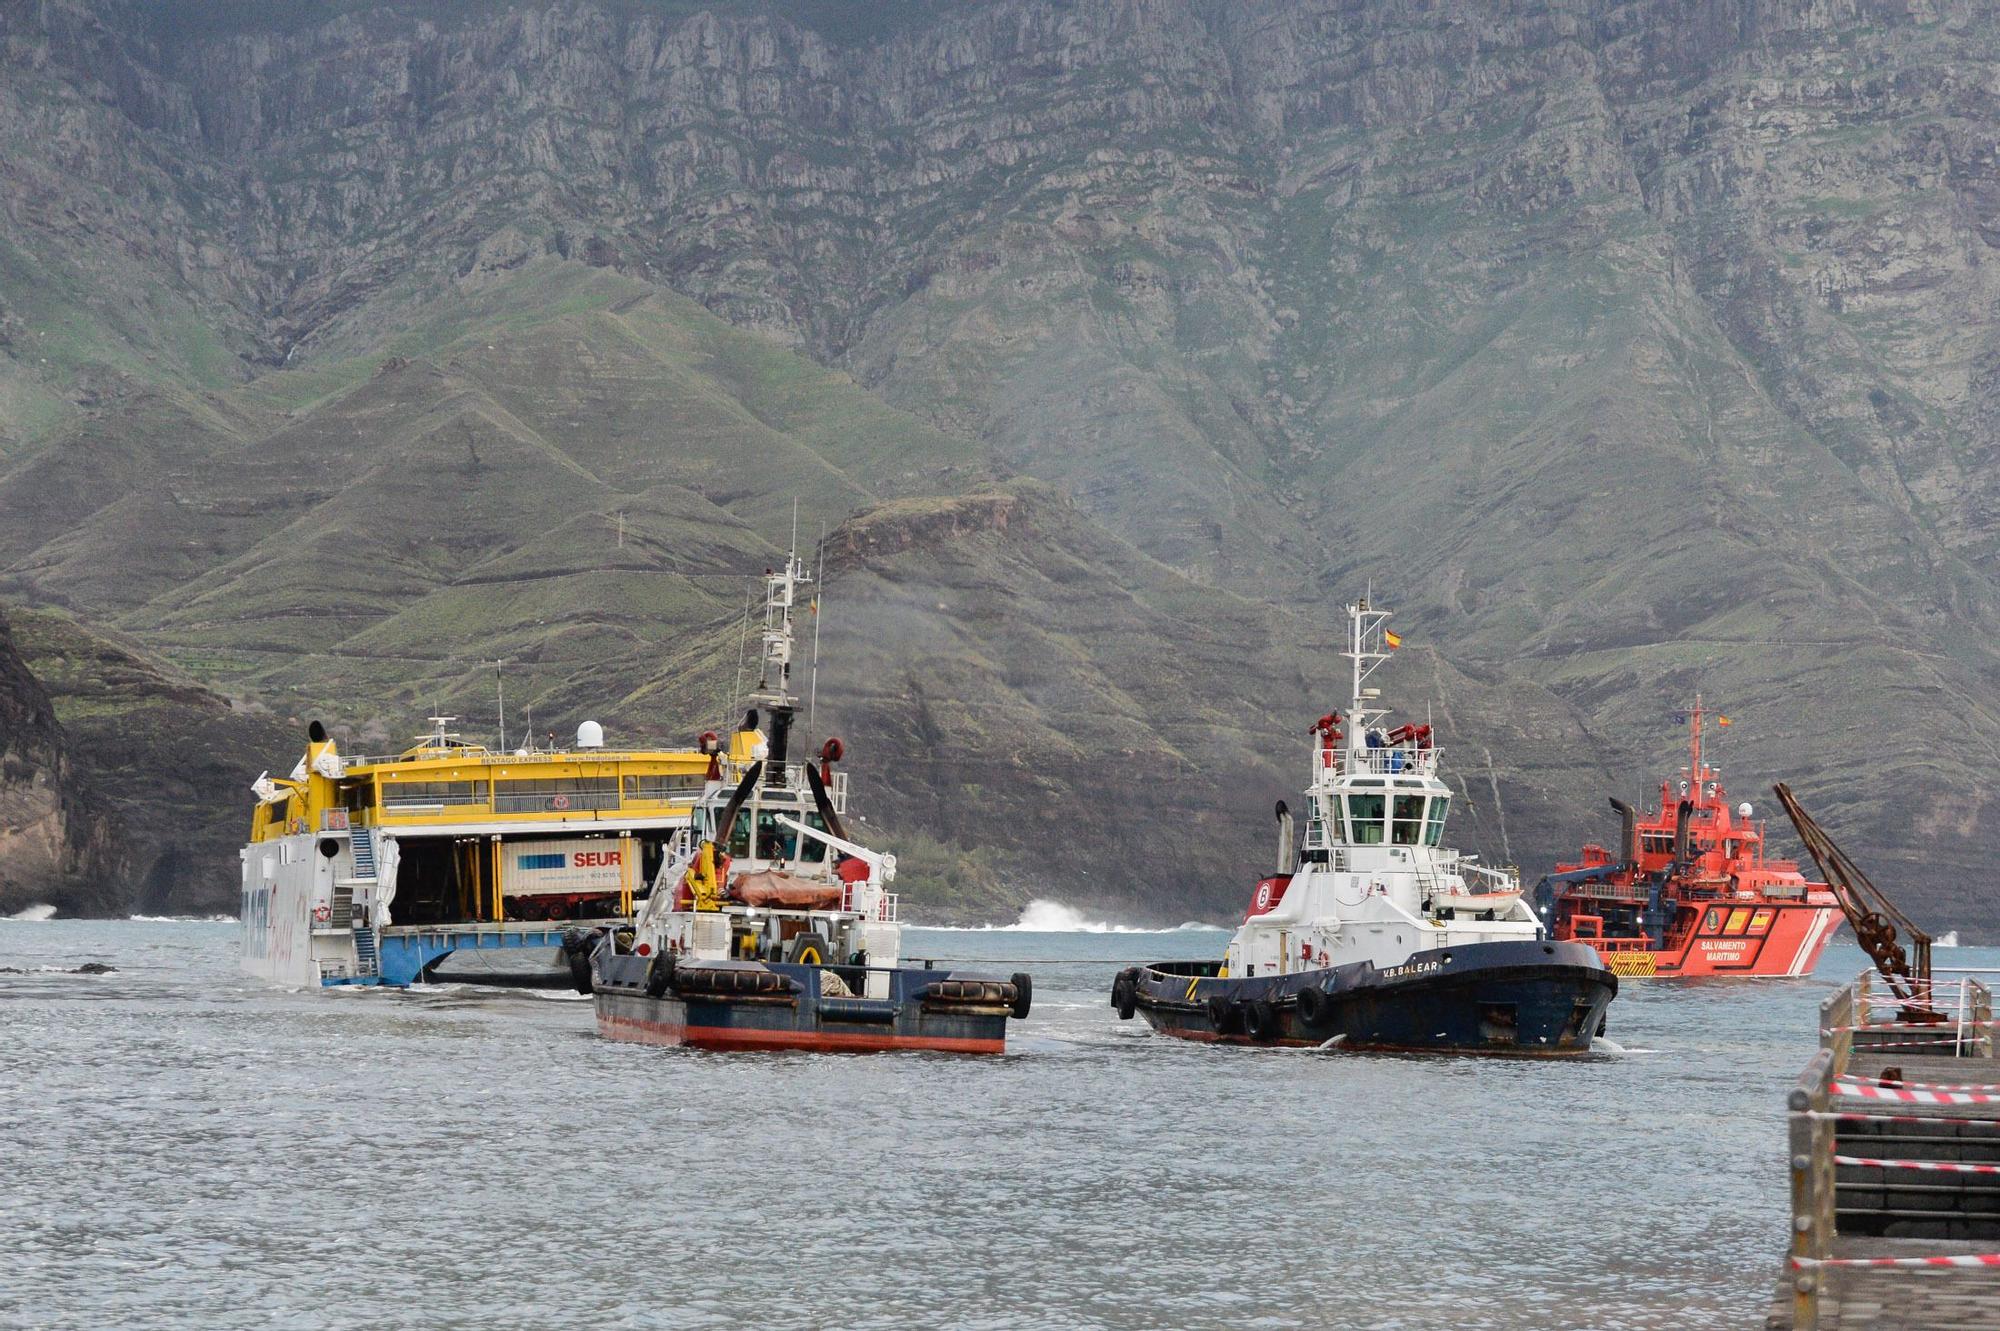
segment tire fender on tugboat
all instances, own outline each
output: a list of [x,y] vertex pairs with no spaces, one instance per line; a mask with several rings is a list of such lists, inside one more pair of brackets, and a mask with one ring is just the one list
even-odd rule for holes
[[1331,1000],[1325,991],[1315,986],[1308,986],[1301,989],[1296,996],[1297,1009],[1301,1023],[1308,1028],[1317,1028],[1329,1016]]
[[584,930],[573,929],[566,931],[562,945],[573,987],[578,994],[587,996],[593,993],[593,982],[591,956],[597,941],[597,935]]
[[662,951],[655,956],[649,965],[644,989],[650,998],[659,999],[673,986],[675,963],[673,956],[669,953]]
[[1122,1020],[1131,1020],[1136,1010],[1137,997],[1135,969],[1129,968],[1119,974],[1113,983],[1111,999],[1118,1016]]
[[1260,1041],[1274,1038],[1277,1034],[1278,1019],[1274,1007],[1268,1000],[1256,999],[1243,1005],[1243,1021],[1245,1030],[1252,1038]]
[[1014,973],[1010,979],[1016,991],[1010,1014],[1017,1020],[1025,1020],[1029,1014],[1032,1004],[1032,981],[1029,973]]
[[1235,1007],[1227,997],[1219,994],[1206,999],[1205,1010],[1214,1033],[1219,1036],[1230,1034],[1235,1026],[1237,1013]]

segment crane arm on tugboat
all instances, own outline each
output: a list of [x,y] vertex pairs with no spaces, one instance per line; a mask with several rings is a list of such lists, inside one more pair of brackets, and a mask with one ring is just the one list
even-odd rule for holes
[[[1931,936],[1909,919],[1804,809],[1786,783],[1777,783],[1773,790],[1834,895],[1861,945],[1902,1003],[1904,1021],[1941,1022],[1946,1017],[1926,1004],[1931,992]],[[1899,932],[1909,943],[1907,949],[1898,938]]]

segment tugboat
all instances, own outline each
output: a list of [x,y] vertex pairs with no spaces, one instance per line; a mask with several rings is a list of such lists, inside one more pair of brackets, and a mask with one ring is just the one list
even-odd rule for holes
[[1842,918],[1838,897],[1823,883],[1808,881],[1795,861],[1765,857],[1765,827],[1747,801],[1732,810],[1718,772],[1703,759],[1703,709],[1699,696],[1690,714],[1690,763],[1676,778],[1661,781],[1659,806],[1644,820],[1619,798],[1609,802],[1623,820],[1618,854],[1596,843],[1585,844],[1578,862],[1560,864],[1535,885],[1534,903],[1556,938],[1589,944],[1619,975],[1689,977],[1737,975],[1809,976]]
[[1348,608],[1351,697],[1347,713],[1329,712],[1309,729],[1314,738],[1304,841],[1295,843],[1292,814],[1279,803],[1278,871],[1258,882],[1244,919],[1219,962],[1165,962],[1127,969],[1114,980],[1110,999],[1122,1020],[1140,1014],[1161,1034],[1198,1041],[1337,1048],[1554,1056],[1584,1054],[1600,1032],[1618,980],[1588,945],[1551,940],[1523,898],[1518,876],[1441,845],[1452,791],[1438,774],[1439,753],[1428,724],[1389,725],[1379,692],[1365,683],[1402,641],[1386,624],[1391,614],[1362,600]]
[[[828,737],[813,764],[789,760],[798,702],[790,690],[794,604],[812,577],[792,554],[781,571],[768,572],[760,683],[751,710],[726,744],[713,732],[700,737],[710,765],[693,824],[670,849],[631,928],[573,932],[567,944],[577,989],[593,995],[600,1035],[619,1041],[720,1050],[1004,1052],[1007,1021],[1026,1019],[1033,999],[1030,976],[996,977],[901,964],[895,855],[871,850],[845,827],[847,776],[832,769],[845,752],[841,740]],[[769,736],[760,729],[759,707],[769,715]]]

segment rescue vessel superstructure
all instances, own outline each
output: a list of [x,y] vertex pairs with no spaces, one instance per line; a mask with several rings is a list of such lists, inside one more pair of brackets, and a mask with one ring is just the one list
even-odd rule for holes
[[618,1041],[727,1050],[1004,1052],[1007,1020],[1026,1018],[1032,1001],[1029,976],[996,977],[903,964],[895,856],[869,847],[844,823],[847,790],[841,740],[829,737],[810,761],[793,760],[799,703],[791,688],[795,609],[813,581],[794,553],[766,578],[759,684],[747,716],[726,742],[704,735],[709,767],[691,827],[673,840],[631,929],[574,930],[570,960],[579,991],[594,993],[599,1032]]
[[1385,625],[1390,613],[1362,601],[1348,607],[1351,690],[1348,708],[1315,722],[1303,839],[1295,839],[1292,814],[1280,803],[1278,871],[1258,882],[1247,912],[1219,962],[1163,962],[1120,972],[1111,997],[1121,1019],[1139,1014],[1161,1034],[1202,1041],[1327,1047],[1552,1055],[1584,1053],[1598,1032],[1618,982],[1590,947],[1551,940],[1523,897],[1518,875],[1444,846],[1443,831],[1454,793],[1439,774],[1439,752],[1428,724],[1389,725],[1379,691],[1366,683],[1401,642]]
[[1620,975],[1640,977],[1808,976],[1843,919],[1837,896],[1823,883],[1809,881],[1794,860],[1767,857],[1765,827],[1747,801],[1732,808],[1718,770],[1705,760],[1703,744],[1704,709],[1699,697],[1690,713],[1690,765],[1661,783],[1659,804],[1645,817],[1616,797],[1609,802],[1622,819],[1619,851],[1589,842],[1576,862],[1561,863],[1535,885],[1534,904],[1556,938],[1587,943]]

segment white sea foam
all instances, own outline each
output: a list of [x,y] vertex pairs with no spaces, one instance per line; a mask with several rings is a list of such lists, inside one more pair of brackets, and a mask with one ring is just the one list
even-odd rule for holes
[[49,920],[56,915],[56,908],[51,905],[38,903],[29,906],[7,917],[9,920],[25,922],[37,922]]
[[239,923],[238,916],[217,913],[204,915],[158,915],[134,914],[127,917],[130,922],[164,923]]
[[1933,940],[1933,946],[1939,948],[1955,948],[1960,946],[1958,932],[1954,930],[1950,930]]
[[1015,923],[1003,925],[986,925],[957,929],[937,927],[939,931],[1122,934],[1144,934],[1198,930],[1212,930],[1217,927],[1194,920],[1184,923],[1171,930],[1153,929],[1090,919],[1081,910],[1063,903],[1046,899],[1035,899],[1026,904]]

